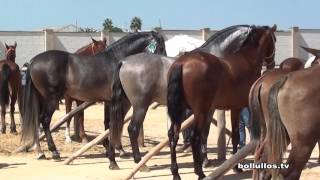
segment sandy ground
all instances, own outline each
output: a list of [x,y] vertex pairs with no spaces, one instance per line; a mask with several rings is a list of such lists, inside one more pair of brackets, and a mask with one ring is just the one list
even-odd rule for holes
[[[7,132],[7,135],[0,134],[0,177],[2,180],[21,179],[27,180],[32,179],[60,180],[69,179],[67,180],[75,179],[79,180],[84,179],[120,179],[126,176],[132,169],[135,165],[132,158],[126,159],[116,159],[121,169],[112,171],[108,169],[109,162],[105,157],[103,145],[98,145],[94,147],[77,159],[70,165],[64,165],[60,162],[52,161],[51,154],[47,149],[46,141],[41,143],[42,147],[45,151],[48,160],[36,160],[34,152],[15,154],[10,153],[20,145],[20,134],[16,135],[12,135]],[[167,134],[168,120],[166,113],[166,109],[162,106],[155,110],[149,110],[144,124],[145,136],[145,143],[146,147],[140,148],[141,152],[145,153],[158,143],[165,139]],[[151,171],[149,172],[139,172],[133,177],[136,179],[171,179],[170,164],[170,155],[169,148],[165,147],[160,153],[152,158],[147,164]],[[103,131],[103,106],[99,104],[91,107],[85,111],[85,128],[92,138]],[[58,131],[53,133],[53,137],[63,160],[84,145],[75,141],[70,144],[65,144],[64,139],[64,128],[60,128]],[[197,179],[197,177],[193,172],[193,162],[191,153],[178,153],[177,158],[179,165],[179,171],[182,179]],[[301,179],[320,179],[320,166],[316,162],[318,154],[318,148],[315,148],[309,162],[308,166],[303,172]],[[211,126],[208,144],[209,159],[217,159],[216,147],[216,127]],[[250,179],[251,175],[251,171],[246,171],[240,174],[235,174],[230,170],[222,179]],[[129,144],[128,134],[125,127],[123,138],[123,142],[125,150],[131,152]],[[55,121],[64,115],[65,110],[64,106],[60,106],[60,111],[55,112],[53,119]],[[208,174],[213,171],[215,167],[204,168],[205,174]],[[230,157],[231,149],[231,142],[227,149],[227,156]],[[16,114],[17,122],[20,115]],[[252,157],[248,157],[247,161],[252,160]],[[230,127],[229,122],[227,118],[227,126]],[[182,141],[180,137],[179,144],[181,145]],[[18,124],[18,129],[20,132],[20,125]],[[212,163],[216,166],[218,163]],[[9,119],[7,115],[7,123]],[[227,141],[230,138],[226,137]]]

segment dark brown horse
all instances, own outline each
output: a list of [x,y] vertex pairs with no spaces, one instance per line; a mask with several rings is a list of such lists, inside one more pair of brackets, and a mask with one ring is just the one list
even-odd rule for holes
[[[174,62],[170,69],[168,74],[169,78],[167,99],[168,107],[168,112],[172,123],[168,133],[170,143],[171,159],[171,169],[174,179],[180,179],[177,166],[175,149],[179,136],[179,132],[185,111],[188,107],[193,111],[194,117],[194,136],[192,142],[192,147],[195,171],[199,178],[205,177],[202,168],[203,157],[201,157],[200,148],[201,141],[206,135],[203,133],[209,119],[210,114],[217,108],[226,110],[231,109],[233,154],[237,151],[237,147],[239,139],[238,124],[239,126],[239,115],[241,108],[248,105],[248,96],[251,85],[259,78],[262,67],[263,61],[266,61],[266,57],[274,57],[275,45],[275,36],[276,26],[271,28],[267,27],[258,27],[252,26],[249,35],[236,53],[227,56],[222,60],[210,54],[199,51],[192,52],[184,54]],[[272,62],[275,59],[271,58]]]
[[[104,39],[100,41],[94,40],[96,39],[91,38],[93,42],[79,49],[74,54],[91,56],[102,51],[106,48],[106,38],[102,38]],[[75,139],[79,139],[85,142],[88,142],[87,137],[84,130],[84,111],[80,111],[75,117],[74,123],[74,127]],[[80,105],[84,102],[74,99],[67,95],[65,95],[64,98],[65,99],[66,113],[69,113],[71,110],[73,100],[74,102],[75,100],[78,107]],[[70,125],[71,119],[67,121],[66,131],[65,134],[66,142],[70,143],[71,142],[70,131]]]
[[16,128],[16,126],[14,118],[15,104],[17,100],[20,101],[20,98],[18,99],[19,94],[18,93],[21,86],[21,76],[19,68],[19,66],[15,63],[16,51],[17,44],[16,43],[12,46],[9,46],[5,43],[6,49],[6,59],[0,61],[0,96],[1,116],[1,120],[2,124],[1,131],[2,133],[6,133],[6,125],[5,121],[6,107],[10,102],[10,119],[11,117],[10,132],[13,133],[17,133]]

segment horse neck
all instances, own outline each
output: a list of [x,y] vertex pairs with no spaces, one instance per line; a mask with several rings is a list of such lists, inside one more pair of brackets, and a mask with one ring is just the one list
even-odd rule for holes
[[117,46],[115,46],[107,51],[105,52],[108,53],[110,56],[110,54],[118,60],[122,59],[127,56],[139,53],[144,52],[144,51],[147,46],[149,42],[148,40],[144,39],[141,39],[137,40],[132,43],[126,43],[120,44]]
[[75,52],[75,54],[82,55],[94,55],[93,52],[91,44],[90,44],[86,46],[82,48],[81,48]]
[[15,62],[15,58],[13,57],[8,56],[7,55],[6,60],[10,61]]

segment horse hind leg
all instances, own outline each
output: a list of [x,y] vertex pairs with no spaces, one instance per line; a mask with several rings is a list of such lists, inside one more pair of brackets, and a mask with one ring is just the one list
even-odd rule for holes
[[[128,127],[129,137],[130,135],[130,140],[132,148],[134,160],[135,163],[139,163],[141,159],[141,155],[139,149],[138,143],[138,139],[139,133],[143,123],[147,110],[147,108],[141,107],[133,107],[133,114],[132,119]],[[140,171],[144,171],[145,172],[150,170],[148,168],[145,164],[141,169],[140,167]]]
[[57,150],[52,137],[50,130],[50,125],[51,119],[56,107],[56,105],[58,102],[58,98],[56,99],[50,99],[48,103],[45,105],[45,109],[43,113],[43,116],[41,120],[45,135],[46,135],[47,142],[49,150],[52,152],[52,158],[56,160],[60,160],[60,155],[58,151]]
[[299,136],[299,140],[293,139],[291,143],[292,148],[287,161],[287,165],[289,165],[290,166],[286,169],[281,169],[281,175],[285,178],[283,179],[292,180],[298,180],[305,165],[308,161],[311,155],[313,148],[315,147],[316,141],[311,142],[311,141],[308,137],[308,139],[300,137]]
[[[237,151],[240,138],[239,133],[239,120],[241,109],[231,109],[231,117],[232,133],[232,141],[233,149],[232,153],[235,154]],[[232,169],[237,173],[243,172],[241,171],[243,170],[237,167],[239,166],[236,166]]]
[[317,144],[318,142],[318,148],[319,154],[318,159],[318,163],[320,163],[320,140],[318,140]]

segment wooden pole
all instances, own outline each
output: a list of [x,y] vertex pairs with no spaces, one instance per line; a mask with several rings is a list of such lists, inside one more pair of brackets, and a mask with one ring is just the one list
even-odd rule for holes
[[[165,140],[161,142],[147,153],[130,173],[123,179],[127,180],[131,179],[139,170],[142,166],[146,164],[146,162],[152,158],[152,156],[153,156],[159,153],[161,149],[165,147],[169,142],[169,140],[167,137]],[[193,116],[191,117],[190,117],[182,123],[181,129],[180,132],[191,125],[192,124],[194,120]]]
[[226,136],[225,138],[226,128],[225,111],[223,110],[217,110],[216,113],[217,111],[218,129],[218,138],[217,142],[218,148],[218,160],[226,160]]
[[[84,103],[74,109],[67,114],[65,115],[57,122],[51,127],[50,128],[50,132],[54,131],[55,130],[59,127],[65,122],[71,118],[75,115],[80,111],[83,110],[88,107],[95,103],[96,102],[84,102]],[[42,134],[39,138],[40,142],[43,138],[44,140],[45,135],[43,132]]]
[[[63,164],[68,165],[75,159],[87,151],[92,147],[96,145],[106,138],[109,134],[109,129],[108,129],[102,133],[94,139],[85,145],[80,149],[73,154],[63,162]],[[132,117],[131,115],[130,117],[129,117],[124,120],[124,124],[128,122]]]

